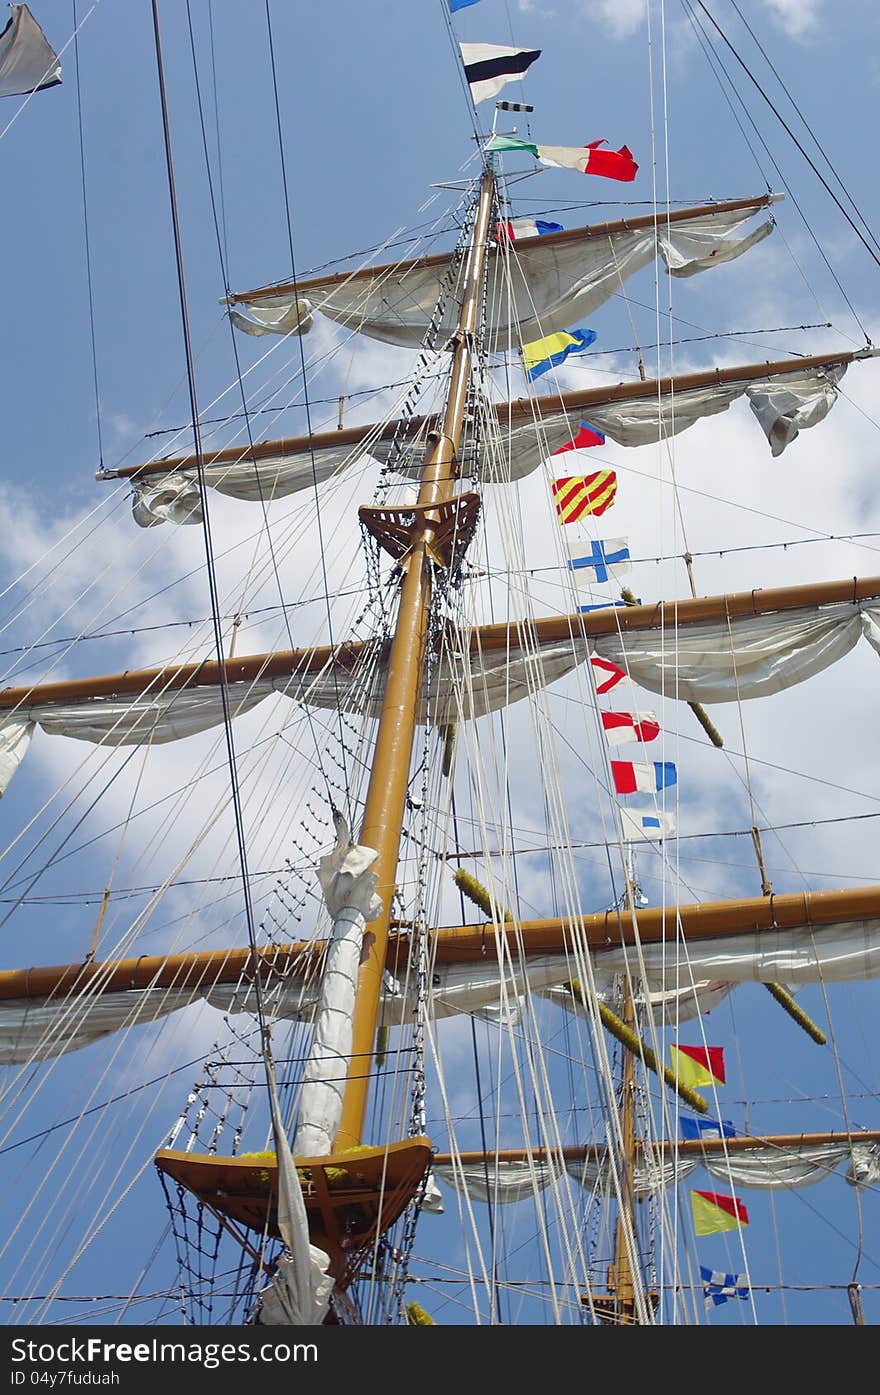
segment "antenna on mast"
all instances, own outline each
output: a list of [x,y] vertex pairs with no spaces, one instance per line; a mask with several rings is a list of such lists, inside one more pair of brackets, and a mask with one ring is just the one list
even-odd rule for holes
[[495,110],[493,118],[492,135],[496,135],[496,130],[498,115],[499,111],[510,112],[517,112],[530,113],[534,111],[534,106],[527,104],[500,100],[495,102]]

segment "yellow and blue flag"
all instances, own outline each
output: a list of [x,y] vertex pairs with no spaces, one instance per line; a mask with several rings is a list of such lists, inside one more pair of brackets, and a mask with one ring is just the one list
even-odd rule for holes
[[523,366],[529,381],[533,381],[554,367],[561,365],[570,354],[582,352],[594,342],[597,336],[594,330],[577,329],[572,332],[561,331],[523,345],[522,352]]

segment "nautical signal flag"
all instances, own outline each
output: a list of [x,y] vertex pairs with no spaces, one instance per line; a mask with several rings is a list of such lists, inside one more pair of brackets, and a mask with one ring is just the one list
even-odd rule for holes
[[616,792],[622,795],[638,792],[657,792],[677,784],[677,770],[674,762],[662,762],[638,763],[623,761],[611,761],[612,776]]
[[726,1083],[723,1047],[674,1046],[670,1044],[669,1050],[673,1069],[678,1079],[688,1086],[695,1087]]
[[737,1136],[737,1131],[732,1121],[726,1120],[700,1119],[682,1115],[680,1119],[681,1138],[685,1140],[732,1138]]
[[618,578],[631,572],[630,555],[627,538],[616,538],[603,541],[593,541],[586,547],[571,556],[569,566],[575,573],[575,579],[578,585],[591,585],[596,582],[605,583],[611,578]]
[[539,219],[520,218],[496,223],[496,238],[500,241],[508,240],[514,241],[524,238],[546,235],[563,231],[564,226],[555,222]]
[[617,151],[599,149],[608,143],[603,139],[592,142],[581,148],[550,146],[539,147],[539,158],[542,164],[555,167],[568,168],[587,174],[591,174],[626,182],[633,181],[638,168],[628,147],[624,145]]
[[614,504],[617,488],[617,476],[614,470],[603,470],[586,476],[562,477],[552,482],[552,491],[559,521],[563,525],[575,522],[588,515],[601,516]]
[[460,43],[460,48],[466,77],[474,103],[478,103],[497,94],[508,82],[522,78],[532,63],[540,56],[541,50],[530,50],[506,46]]
[[712,1192],[692,1191],[691,1195],[694,1229],[697,1236],[719,1233],[740,1228],[749,1224],[747,1208],[740,1199],[730,1195]]
[[632,683],[626,673],[612,662],[598,655],[594,655],[589,659],[594,671],[597,695],[604,695],[622,683]]
[[674,813],[633,810],[618,806],[624,840],[629,841],[647,840],[651,841],[674,835],[677,828]]
[[551,454],[555,456],[573,450],[585,449],[605,444],[606,438],[604,434],[597,430],[584,420],[582,420],[578,434],[573,440],[565,444]]
[[750,1289],[747,1278],[741,1275],[714,1270],[700,1265],[700,1273],[706,1307],[718,1306],[732,1298],[749,1299]]
[[[617,607],[624,607],[633,603],[621,599],[619,600],[606,600],[592,604],[581,605],[577,607],[578,613],[587,613]],[[634,603],[638,606],[642,604],[641,598],[637,598]]]
[[589,329],[577,329],[571,332],[560,331],[522,346],[522,355],[523,365],[528,380],[532,381],[565,361],[568,356],[585,351],[597,338],[596,332]]
[[0,34],[0,98],[4,97],[29,94],[60,84],[62,68],[59,56],[50,45],[41,27],[26,4],[12,4],[10,18]]
[[609,745],[619,745],[630,741],[649,742],[659,737],[660,727],[654,713],[634,713],[603,711],[600,716]]
[[485,147],[487,151],[522,151],[531,154],[546,166],[571,169],[581,173],[597,175],[626,182],[632,181],[638,169],[631,152],[625,144],[617,151],[600,149],[608,143],[603,139],[592,142],[582,147],[571,147],[540,145],[509,136],[495,135],[490,139]]

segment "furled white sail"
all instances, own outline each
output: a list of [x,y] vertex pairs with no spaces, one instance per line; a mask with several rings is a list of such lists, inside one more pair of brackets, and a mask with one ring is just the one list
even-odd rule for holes
[[[880,977],[880,917],[852,922],[695,939],[684,946],[644,944],[639,954],[647,975],[648,999],[658,1021],[684,1020],[714,1005],[738,983],[754,981],[797,985]],[[215,984],[208,986],[90,991],[50,999],[0,998],[0,1064],[45,1060],[78,1049],[117,1031],[155,1021],[202,999],[225,1012],[256,1012],[252,985]],[[483,1010],[503,1002],[516,1015],[524,989],[547,997],[570,1012],[582,1010],[564,987],[572,972],[572,955],[550,954],[526,958],[516,965],[500,965],[496,956],[487,954],[465,964],[437,963],[430,992],[430,1012],[434,1021]],[[284,1019],[311,1021],[321,1000],[317,982],[293,975],[267,989],[267,1014]],[[633,951],[609,947],[593,950],[593,971],[599,1000],[611,1002]],[[386,977],[382,998],[382,1020],[392,1026],[411,1021],[416,1005],[413,991]],[[343,966],[340,982],[350,972]]]
[[[225,496],[248,502],[270,502],[321,484],[363,457],[363,450],[346,446],[327,446],[293,455],[261,458],[257,465],[248,459],[204,466],[204,478],[206,486]],[[134,492],[132,510],[135,521],[142,527],[152,527],[167,521],[177,524],[201,524],[203,520],[198,476],[196,470],[179,470],[132,481]]]
[[[205,685],[132,697],[97,698],[82,702],[23,705],[7,713],[0,711],[0,796],[4,792],[26,753],[35,725],[50,733],[110,746],[159,744],[219,726],[225,717],[220,687]],[[456,680],[459,664],[452,653],[444,653],[421,698],[420,719],[440,725],[493,712],[560,678],[578,665],[586,654],[586,643],[565,641],[534,649],[516,647],[510,654],[495,650],[471,655],[463,683]],[[381,703],[380,667],[372,670],[366,658],[355,670],[335,663],[318,674],[301,674],[227,685],[229,709],[233,717],[245,713],[275,692],[312,706],[378,717]]]
[[334,810],[337,843],[333,851],[319,861],[319,880],[332,923],[322,979],[320,1000],[310,1052],[303,1075],[294,1152],[302,1158],[330,1154],[341,1116],[343,1097],[351,1055],[352,1025],[359,965],[365,925],[382,911],[382,901],[375,893],[377,875],[370,870],[378,855],[374,849],[352,844],[346,819]]
[[[705,702],[747,700],[778,692],[812,677],[845,656],[863,635],[880,654],[880,605],[844,602],[707,621],[597,635],[593,640],[574,638],[511,642],[509,648],[464,651],[467,633],[460,647],[450,638],[422,693],[418,720],[441,726],[498,711],[557,681],[583,662],[592,648],[624,669],[642,687],[672,698]],[[30,703],[0,713],[0,795],[4,792],[24,757],[36,724],[48,733],[111,746],[159,744],[203,731],[222,723],[224,712],[220,687],[205,685],[128,697],[102,697],[71,703]],[[234,717],[245,713],[274,692],[315,707],[377,717],[381,706],[383,652],[366,649],[357,665],[329,662],[320,673],[299,673],[227,686],[229,709]],[[579,617],[571,617],[575,632]]]
[[[797,373],[779,373],[756,377],[754,364],[724,372],[743,375],[723,381],[704,373],[702,384],[647,383],[635,385],[637,394],[620,398],[620,385],[609,389],[606,398],[592,389],[587,404],[577,407],[552,397],[535,399],[532,413],[524,418],[521,403],[483,403],[484,428],[501,448],[476,452],[468,468],[481,483],[509,483],[528,476],[550,454],[576,437],[583,416],[612,440],[628,448],[645,445],[682,432],[702,418],[724,411],[739,397],[748,397],[776,456],[804,429],[823,420],[837,399],[837,386],[848,364],[830,361]],[[386,464],[394,444],[407,447],[397,457],[396,468],[407,478],[421,478],[425,436],[437,423],[431,416],[407,423],[381,422],[341,434],[330,432],[228,448],[207,456],[201,468],[205,486],[240,501],[265,503],[307,490],[370,460]],[[133,518],[143,528],[164,523],[201,524],[202,513],[197,462],[192,455],[168,458],[168,471],[149,466],[149,472],[129,474],[133,489]],[[113,471],[100,474],[99,478],[117,478]]]
[[582,417],[616,443],[629,448],[655,443],[660,439],[680,434],[703,418],[725,412],[733,402],[745,395],[770,443],[772,456],[778,456],[803,430],[822,421],[838,398],[837,386],[848,365],[840,364],[802,374],[782,374],[761,379],[748,378],[618,400],[592,402],[581,411],[552,411],[506,428],[502,408],[499,412],[504,443],[509,444],[512,478],[517,479],[538,466],[540,460],[576,438]]
[[259,1295],[258,1323],[269,1326],[309,1326],[321,1324],[328,1309],[335,1281],[329,1273],[330,1257],[324,1250],[310,1243],[308,1220],[301,1186],[285,1130],[274,1077],[274,1067],[270,1066],[268,1082],[276,1148],[278,1195],[278,1228],[286,1249],[276,1267],[269,1284]]
[[[845,1142],[775,1145],[764,1144],[745,1150],[707,1152],[701,1155],[641,1157],[634,1167],[634,1194],[637,1200],[682,1182],[701,1167],[727,1186],[772,1190],[799,1189],[826,1180],[845,1160],[850,1162],[846,1180],[856,1186],[872,1185],[878,1175],[877,1160],[880,1150],[876,1143]],[[564,1170],[590,1192],[610,1185],[611,1176],[606,1157],[601,1153],[592,1153],[580,1158],[567,1158],[562,1166],[557,1158],[493,1159],[435,1166],[436,1177],[475,1200],[510,1204],[530,1197],[559,1180]]]
[[880,608],[874,603],[844,603],[818,607],[808,607],[715,621],[692,622],[655,629],[596,636],[595,647],[600,655],[624,668],[634,682],[651,691],[687,701],[722,702],[756,698],[781,691],[808,679],[847,655],[862,636],[880,654]]
[[[673,1025],[696,1018],[718,1006],[737,987],[734,983],[717,980],[693,983],[682,989],[635,994],[636,1008],[648,1007],[657,1023]],[[562,984],[539,990],[540,995],[577,1016],[591,1017],[589,1010],[585,1005],[580,994]],[[614,994],[598,992],[600,1000],[608,999],[610,1006]]]
[[61,62],[26,4],[10,4],[11,17],[0,35],[0,97],[26,94],[61,83]]
[[[508,256],[509,244],[495,250],[489,261],[489,345],[495,349],[513,347],[567,327],[606,302],[630,276],[660,255],[673,276],[689,276],[739,256],[771,233],[775,223],[770,218],[744,237],[734,236],[769,200],[757,199],[746,208],[708,213],[702,210],[691,217],[665,225],[661,214],[656,225],[607,233],[586,228],[579,238],[563,233],[516,241],[514,255]],[[452,257],[443,255],[304,282],[299,293],[300,306],[307,295],[308,307],[368,337],[403,346],[421,343],[447,285]],[[245,328],[242,306],[253,321],[248,333],[298,332],[284,325],[285,308],[293,310],[297,299],[292,288],[275,288],[270,292],[272,312],[281,318],[276,329],[265,315],[266,295],[243,296],[234,312],[237,328]],[[447,294],[439,335],[452,335],[458,322],[455,296]]]
[[[161,744],[207,730],[224,721],[222,690],[214,685],[195,689],[183,689],[126,698],[99,698],[73,703],[38,704],[0,713],[0,795],[4,794],[12,777],[26,754],[34,729],[38,725],[47,733],[110,746]],[[236,717],[251,709],[273,690],[271,683],[231,684],[228,689],[230,713]]]

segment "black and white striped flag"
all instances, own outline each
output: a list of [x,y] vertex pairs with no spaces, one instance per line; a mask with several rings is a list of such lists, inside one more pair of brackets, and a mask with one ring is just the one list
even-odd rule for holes
[[496,45],[460,43],[460,47],[466,76],[474,102],[478,103],[497,94],[507,82],[521,78],[532,64],[540,55],[541,50],[530,50]]

